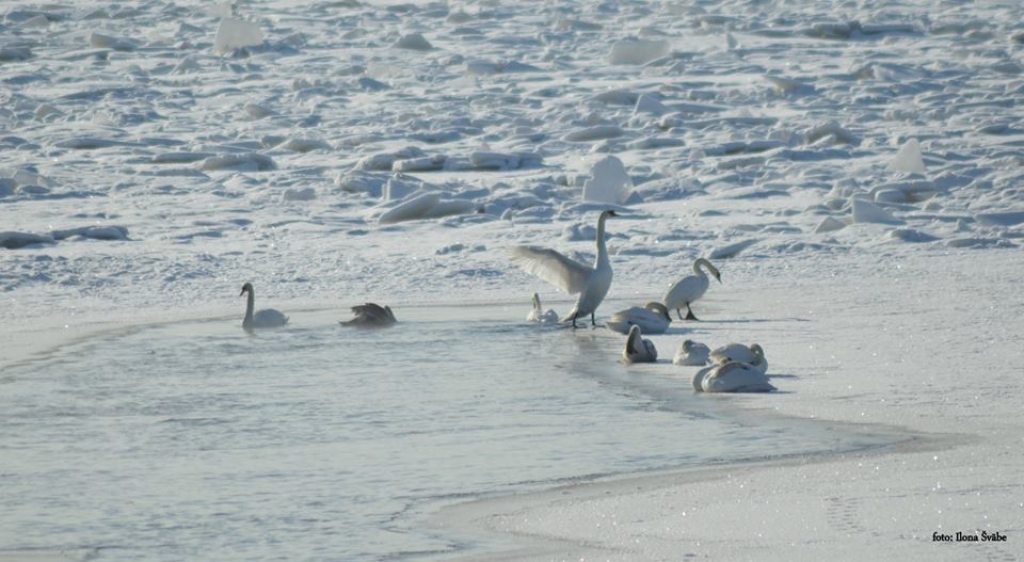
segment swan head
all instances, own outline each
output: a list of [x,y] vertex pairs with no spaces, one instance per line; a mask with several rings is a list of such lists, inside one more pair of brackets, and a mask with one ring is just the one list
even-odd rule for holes
[[663,303],[657,302],[652,301],[645,304],[644,308],[659,315],[663,317],[671,323],[671,317],[668,309]]
[[600,214],[599,220],[604,220],[610,217],[618,217],[619,215],[615,211],[611,209],[607,209]]
[[764,351],[762,347],[756,343],[752,343],[749,347],[751,351],[754,355],[760,359],[764,360]]
[[239,296],[244,296],[247,292],[252,293],[254,290],[253,286],[250,282],[246,282],[242,287],[241,291]]

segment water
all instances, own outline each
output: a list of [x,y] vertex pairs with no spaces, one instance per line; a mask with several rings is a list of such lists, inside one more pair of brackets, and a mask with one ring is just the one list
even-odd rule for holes
[[89,549],[98,560],[374,560],[450,550],[449,539],[419,527],[423,515],[441,504],[482,495],[539,489],[572,480],[728,460],[864,446],[875,439],[793,421],[743,419],[729,400],[693,395],[688,385],[689,370],[665,364],[627,368],[615,363],[622,337],[603,330],[571,330],[489,319],[494,310],[468,307],[455,309],[407,308],[399,312],[400,325],[381,331],[357,331],[336,325],[336,311],[294,314],[291,327],[248,335],[233,321],[208,321],[138,327],[66,347],[47,360],[6,370],[0,380],[0,472],[3,508],[0,512],[0,550]]

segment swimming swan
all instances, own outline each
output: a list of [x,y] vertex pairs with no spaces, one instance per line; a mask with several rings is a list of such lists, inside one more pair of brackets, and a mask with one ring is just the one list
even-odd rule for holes
[[533,307],[526,319],[529,322],[547,324],[558,322],[558,315],[553,309],[543,310],[538,294],[534,292],[532,299]]
[[631,326],[635,325],[639,326],[644,334],[662,334],[666,332],[671,322],[669,311],[663,304],[656,302],[648,302],[642,307],[634,307],[616,312],[606,323],[607,328],[619,333],[627,334]]
[[710,350],[707,345],[687,339],[682,342],[673,359],[673,363],[677,365],[690,366],[705,366],[709,361]]
[[352,306],[351,310],[356,317],[348,321],[338,322],[343,325],[364,328],[369,328],[386,327],[395,324],[397,321],[390,307],[386,306],[382,307],[374,303],[365,303],[367,304]]
[[769,383],[768,378],[765,372],[746,363],[738,362],[730,362],[723,364],[715,365],[701,370],[694,378],[693,385],[696,390],[706,392],[768,392],[777,389]]
[[274,309],[263,309],[254,313],[254,292],[253,285],[248,282],[243,285],[239,297],[248,293],[246,312],[242,324],[244,330],[251,330],[259,328],[267,328],[283,326],[288,322],[288,317],[279,311]]
[[627,364],[655,362],[657,358],[657,351],[652,341],[641,337],[641,330],[638,326],[634,325],[630,329],[625,348],[622,354],[622,361]]
[[594,312],[609,290],[613,275],[604,238],[606,219],[617,216],[614,210],[604,210],[598,218],[596,239],[597,255],[593,266],[589,267],[573,260],[554,250],[530,246],[516,246],[509,251],[509,259],[525,271],[535,275],[571,294],[580,294],[573,308],[560,322],[571,321],[574,328],[578,318],[591,315],[592,325],[596,326]]
[[718,364],[724,364],[734,362],[744,363],[749,365],[754,368],[759,370],[763,373],[767,371],[767,360],[765,356],[763,348],[758,344],[754,343],[749,346],[737,343],[731,343],[718,348],[711,352],[710,356],[713,361]]
[[709,286],[709,278],[702,268],[706,268],[721,284],[720,271],[705,258],[698,258],[693,265],[694,274],[685,277],[673,285],[666,294],[663,301],[667,308],[676,310],[679,318],[683,319],[680,310],[685,305],[688,311],[685,320],[698,320],[691,310],[690,305],[702,297]]

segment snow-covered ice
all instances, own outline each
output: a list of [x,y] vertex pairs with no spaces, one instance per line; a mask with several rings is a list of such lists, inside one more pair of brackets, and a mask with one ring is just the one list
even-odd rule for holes
[[[906,560],[1013,559],[1024,536],[1019,473],[1024,313],[1019,287],[1024,239],[1024,111],[1024,8],[1019,1],[862,3],[838,2],[435,2],[245,2],[49,3],[12,0],[0,8],[0,369],[95,332],[150,322],[221,318],[237,324],[239,284],[250,279],[301,327],[303,309],[352,306],[372,297],[391,306],[478,304],[528,311],[531,293],[556,310],[567,310],[572,300],[510,264],[505,251],[515,245],[556,246],[584,264],[594,260],[593,217],[609,205],[621,215],[606,237],[615,278],[597,322],[621,307],[656,299],[700,257],[716,259],[724,280],[703,298],[699,323],[679,323],[651,340],[664,351],[683,339],[762,342],[772,350],[772,395],[722,399],[716,405],[736,412],[878,426],[902,440],[899,447],[711,467],[702,471],[576,485],[533,496],[474,502],[434,516],[443,534],[479,537],[499,559],[794,559],[891,557]],[[931,539],[933,531],[1007,534],[1007,542],[948,544]],[[690,370],[663,361],[643,367],[642,376],[688,378]],[[0,530],[0,560],[23,544]]]

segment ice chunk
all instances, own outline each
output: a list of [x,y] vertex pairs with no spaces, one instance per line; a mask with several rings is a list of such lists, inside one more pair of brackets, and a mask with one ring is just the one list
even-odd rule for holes
[[260,45],[263,41],[263,35],[258,24],[232,18],[222,18],[216,34],[214,47],[216,52],[225,53],[241,48]]
[[583,201],[608,204],[622,204],[628,199],[633,187],[633,183],[626,171],[621,160],[614,156],[606,156],[598,161],[592,166],[590,176],[585,182],[583,188]]
[[121,226],[90,226],[69,229],[55,230],[51,231],[51,236],[57,240],[63,240],[74,236],[102,240],[108,240],[123,241],[128,240],[128,231],[127,227]]
[[814,232],[817,233],[827,233],[836,231],[846,227],[845,223],[833,217],[825,217],[822,221],[816,228]]
[[235,169],[243,171],[263,171],[277,169],[274,161],[268,156],[256,153],[250,153],[246,154],[235,154],[215,156],[207,158],[201,163],[200,168],[206,171],[212,171],[228,169]]
[[50,236],[40,235],[29,233],[10,231],[0,232],[0,247],[10,249],[16,249],[35,244],[51,244],[55,243],[54,239]]
[[620,127],[615,125],[599,125],[571,132],[564,136],[564,140],[571,142],[588,142],[607,139],[614,138],[624,135],[625,131]]
[[644,113],[654,115],[662,115],[672,111],[663,104],[654,96],[650,94],[642,94],[637,101],[634,110],[634,114]]
[[619,41],[612,45],[608,58],[609,64],[619,64],[642,65],[668,54],[670,49],[669,41],[661,40],[628,39]]
[[93,32],[89,37],[90,46],[94,48],[103,48],[121,51],[134,51],[137,47],[134,42],[124,39]]
[[396,48],[420,51],[426,51],[434,49],[432,45],[421,33],[411,33],[403,36],[393,45]]
[[799,81],[778,76],[766,75],[765,77],[779,93],[786,94],[805,94],[814,92],[814,87]]
[[895,218],[886,210],[880,206],[860,198],[853,197],[851,201],[853,222],[858,223],[900,224],[902,221]]
[[422,218],[428,214],[440,201],[440,194],[435,192],[424,192],[417,195],[412,195],[394,207],[384,212],[378,217],[378,221],[382,224],[391,224],[404,221],[415,220]]
[[283,195],[283,201],[310,201],[316,199],[316,192],[314,188],[310,187],[303,188],[290,188],[285,191]]
[[919,143],[916,139],[911,139],[901,146],[897,154],[889,165],[889,169],[896,172],[911,173],[919,173],[924,174],[926,171]]
[[32,56],[30,49],[22,47],[13,48],[9,47],[0,48],[0,62],[16,62],[29,60]]

